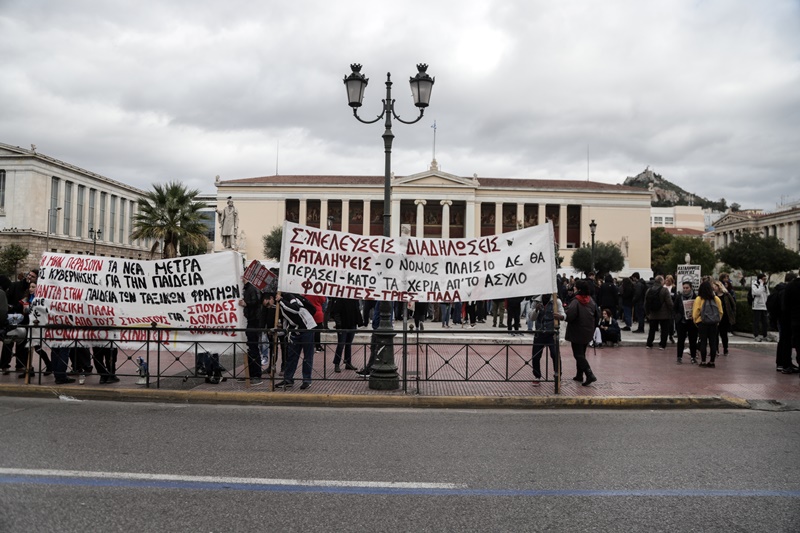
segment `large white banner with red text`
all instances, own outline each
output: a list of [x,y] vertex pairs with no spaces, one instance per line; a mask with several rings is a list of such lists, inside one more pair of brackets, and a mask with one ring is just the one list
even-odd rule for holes
[[[41,330],[50,346],[79,344],[85,346],[105,345],[111,339],[121,348],[138,349],[149,339],[173,349],[185,349],[195,342],[210,342],[205,351],[223,352],[226,347],[213,345],[211,341],[242,342],[245,335],[231,330],[243,326],[243,314],[238,302],[242,294],[241,280],[243,269],[241,254],[231,252],[148,261],[80,255],[46,253],[41,257],[39,277],[32,311],[31,324],[63,326]],[[124,329],[80,329],[72,326],[112,326]],[[177,331],[170,328],[192,328],[187,331]]]
[[458,239],[427,239],[408,237],[365,236],[320,229],[284,221],[279,283],[280,291],[358,299],[431,302],[472,301],[513,297],[554,292],[556,271],[553,229],[550,223],[493,236]]

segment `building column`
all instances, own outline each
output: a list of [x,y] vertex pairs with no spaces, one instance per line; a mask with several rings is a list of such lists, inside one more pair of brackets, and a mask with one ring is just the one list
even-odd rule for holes
[[300,199],[299,204],[298,223],[303,225],[307,225],[307,203],[306,199]]
[[567,205],[561,203],[559,211],[559,248],[566,248],[567,242]]
[[494,235],[500,235],[503,231],[502,227],[503,219],[503,206],[502,202],[495,202],[495,230]]
[[401,219],[400,215],[401,207],[401,201],[398,199],[392,199],[391,206],[391,225],[390,230],[392,236],[400,236]]
[[349,232],[349,199],[342,199],[342,209],[341,232]]
[[449,239],[449,229],[450,211],[450,207],[452,204],[452,200],[441,200],[442,210],[442,232],[441,237],[445,239]]
[[546,213],[545,206],[546,208],[546,203],[539,202],[538,207],[538,214],[537,216],[539,225],[547,223],[546,222]]
[[467,200],[466,205],[465,218],[464,222],[465,226],[465,238],[473,238],[480,233],[479,228],[480,221],[476,214],[475,204],[474,200]]
[[371,200],[365,199],[363,202],[363,209],[362,234],[366,236],[370,234],[371,208]]
[[417,206],[416,219],[416,237],[420,238],[424,237],[424,207],[426,204],[426,200],[422,199],[420,200],[415,200],[415,205]]
[[328,213],[328,203],[327,199],[320,199],[320,229],[328,230],[328,219],[327,221]]
[[524,203],[518,203],[517,205],[516,222],[517,229],[523,228],[525,226],[524,209],[525,206]]

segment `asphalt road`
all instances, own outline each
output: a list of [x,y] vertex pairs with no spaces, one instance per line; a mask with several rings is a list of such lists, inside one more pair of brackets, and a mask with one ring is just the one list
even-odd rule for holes
[[800,530],[800,412],[726,411],[486,411],[296,408],[112,403],[0,398],[0,532],[143,531],[674,531],[775,532]]

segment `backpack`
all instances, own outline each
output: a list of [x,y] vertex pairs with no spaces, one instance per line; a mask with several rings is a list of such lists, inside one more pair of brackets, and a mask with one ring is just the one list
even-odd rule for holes
[[754,301],[754,297],[752,291],[752,286],[748,289],[747,294],[747,299],[748,305],[752,307]]
[[782,307],[783,293],[785,288],[785,284],[781,282],[768,297],[766,303],[770,324],[773,329],[778,329],[778,322],[782,315]]
[[657,312],[661,309],[662,305],[662,301],[660,295],[661,288],[656,289],[654,288],[649,290],[646,294],[645,301],[646,307],[648,312]]
[[715,302],[711,300],[705,300],[701,309],[701,323],[709,325],[715,325],[719,323],[721,319],[720,315],[719,310]]

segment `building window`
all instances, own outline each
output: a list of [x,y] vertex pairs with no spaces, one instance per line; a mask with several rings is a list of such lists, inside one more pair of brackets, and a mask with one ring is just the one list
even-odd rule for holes
[[555,239],[559,246],[560,247],[564,247],[566,243],[562,243],[560,239],[560,228],[563,221],[560,220],[560,204],[545,204],[545,216],[547,220],[551,221],[553,227]]
[[110,198],[109,217],[109,227],[108,242],[115,242],[116,220],[116,216],[117,196],[111,194]]
[[480,236],[489,236],[495,234],[495,203],[481,203],[480,207],[481,217],[481,223]]
[[533,226],[538,225],[538,214],[539,204],[524,204],[524,227],[529,227]]
[[674,225],[674,217],[665,217],[665,225]]
[[364,205],[362,200],[352,200],[349,202],[350,222],[347,232],[360,235],[363,234],[363,207]]
[[299,206],[300,208],[299,200],[291,200],[287,199],[285,202],[286,220],[290,222],[299,223]]
[[383,235],[383,225],[384,203],[382,200],[374,200],[370,202],[370,216],[369,235]]
[[567,248],[578,248],[580,245],[581,221],[581,205],[567,205]]
[[443,207],[440,202],[435,200],[427,202],[424,209],[424,217],[423,236],[427,238],[438,238],[442,236],[442,225]]
[[653,217],[653,224],[656,225],[663,225],[663,217],[659,216],[655,216],[657,217]]
[[502,231],[503,233],[517,230],[517,205],[513,203],[504,203],[502,206]]
[[77,190],[76,215],[76,236],[80,238],[83,236],[84,212],[85,190],[85,186],[79,185]]
[[55,177],[51,177],[51,195],[49,217],[48,224],[50,234],[56,233],[57,221],[57,215],[59,188],[59,178]]
[[107,197],[107,193],[101,191],[100,195],[99,218],[97,228],[100,233],[100,237],[107,239],[106,229],[105,224],[106,213]]
[[321,206],[321,200],[307,200],[307,206],[306,225],[316,228],[320,228]]
[[464,225],[466,210],[466,202],[462,201],[454,201],[450,208],[449,233],[449,238],[464,238],[465,234],[465,225]]
[[72,202],[73,182],[65,182],[63,216],[63,227],[62,231],[65,235],[69,235],[71,231],[72,211]]
[[0,211],[5,211],[5,201],[6,179],[6,170],[0,170]]
[[[331,223],[330,230],[341,231],[342,223],[342,200],[328,200],[328,218]],[[327,228],[328,221],[326,221],[326,226]]]

